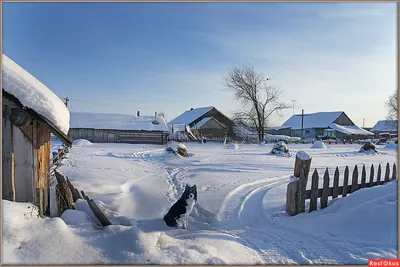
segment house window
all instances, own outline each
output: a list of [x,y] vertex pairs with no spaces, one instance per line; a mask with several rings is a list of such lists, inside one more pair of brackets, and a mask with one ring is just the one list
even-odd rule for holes
[[305,130],[305,133],[308,134],[311,132],[309,130]]

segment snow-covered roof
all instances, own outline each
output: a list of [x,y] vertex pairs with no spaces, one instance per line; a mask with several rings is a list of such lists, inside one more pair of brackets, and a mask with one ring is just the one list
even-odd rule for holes
[[23,106],[31,109],[45,118],[66,135],[68,134],[70,117],[69,111],[59,97],[53,93],[50,89],[20,66],[3,54],[2,57],[2,87],[5,91],[18,99]]
[[[332,123],[344,112],[341,111],[337,111],[339,112],[321,112],[308,114],[304,114],[304,129],[311,128],[326,128]],[[287,120],[281,127],[285,127],[289,126],[293,129],[301,129],[302,127],[302,115],[300,114],[296,114],[298,115],[294,115]]]
[[81,128],[104,129],[123,130],[164,131],[168,132],[168,128],[166,124],[165,119],[161,116],[157,116],[157,120],[160,124],[153,124],[155,117],[153,116],[138,116],[127,114],[94,113],[78,112],[71,112],[71,128]]
[[331,123],[333,124],[329,125],[330,128],[342,133],[350,135],[373,135],[375,134],[371,132],[363,129],[357,126],[358,125],[347,126],[339,125],[335,123]]
[[398,131],[398,120],[379,120],[375,125],[370,131]]
[[206,107],[198,108],[186,111],[182,114],[177,117],[168,123],[168,125],[177,124],[190,124],[197,119],[202,116],[209,111],[215,107],[211,106],[210,107]]

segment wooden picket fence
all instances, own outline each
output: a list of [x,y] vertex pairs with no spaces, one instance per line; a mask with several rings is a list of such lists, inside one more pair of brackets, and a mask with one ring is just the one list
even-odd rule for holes
[[329,173],[327,167],[323,176],[323,188],[318,188],[319,175],[316,169],[314,171],[312,175],[311,186],[311,190],[306,190],[307,178],[303,171],[299,177],[298,181],[292,182],[288,184],[286,210],[291,216],[305,212],[305,204],[306,200],[310,199],[309,208],[309,213],[317,209],[317,201],[320,197],[320,208],[322,209],[328,207],[328,197],[336,198],[339,196],[345,197],[349,194],[363,188],[372,187],[377,185],[381,185],[397,178],[397,171],[396,164],[393,164],[392,168],[392,172],[390,175],[390,166],[387,162],[383,179],[381,179],[382,173],[381,164],[379,164],[377,172],[376,180],[374,180],[375,176],[374,171],[374,165],[371,166],[369,177],[369,181],[367,181],[367,174],[365,165],[363,165],[361,173],[361,181],[359,182],[358,166],[356,164],[353,170],[351,179],[352,181],[349,186],[349,170],[348,166],[345,167],[343,181],[343,185],[339,187],[339,168],[336,166],[333,179],[333,186],[329,188],[330,180]]

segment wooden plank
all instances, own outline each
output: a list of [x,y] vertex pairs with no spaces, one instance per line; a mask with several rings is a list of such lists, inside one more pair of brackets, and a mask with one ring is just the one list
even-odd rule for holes
[[386,165],[386,167],[384,181],[384,182],[388,182],[390,178],[390,167],[388,162]]
[[3,103],[2,106],[2,166],[2,198],[6,200],[15,201],[15,191],[13,185],[14,177],[12,172],[13,156],[13,150],[12,125],[8,118],[10,111],[9,107]]
[[381,164],[379,164],[377,174],[377,183],[378,185],[381,184],[382,180],[381,182]]
[[34,198],[33,185],[32,173],[33,169],[33,149],[32,144],[29,140],[18,127],[13,126],[13,138],[14,172],[16,178],[14,182],[15,197],[15,201],[20,202],[32,202]]
[[392,175],[391,179],[393,180],[397,178],[397,172],[396,165],[394,162],[393,166]]
[[327,207],[328,199],[329,181],[329,175],[328,168],[326,168],[326,169],[323,180],[323,184],[322,195],[320,200],[321,208],[322,209]]
[[358,169],[357,165],[355,165],[352,176],[351,193],[355,192],[358,188],[357,189],[358,181]]
[[286,203],[286,213],[287,213],[291,216],[293,216],[297,214],[296,204],[298,185],[298,181],[292,181],[294,182],[290,182],[287,186]]
[[366,172],[365,165],[363,165],[361,179],[361,188],[365,188],[366,186]]
[[38,202],[39,198],[37,189],[39,185],[38,182],[38,174],[37,176],[38,171],[37,164],[38,166],[37,159],[37,149],[36,149],[38,145],[37,132],[37,121],[35,120],[33,121],[32,122],[32,150],[33,156],[32,154],[33,163],[32,161],[33,166],[32,175],[32,184],[34,195],[34,204],[39,207],[40,203]]
[[307,180],[305,176],[305,174],[304,170],[302,170],[298,182],[298,188],[296,197],[297,197],[296,203],[296,207],[297,213],[304,213],[305,211],[305,196]]
[[313,174],[312,177],[311,191],[310,200],[310,205],[309,212],[311,212],[315,210],[317,210],[317,206],[318,188],[318,184],[319,176],[317,170],[315,169]]
[[342,193],[342,197],[346,197],[347,195],[348,182],[349,174],[349,170],[347,165],[344,172],[343,188]]
[[334,179],[332,193],[332,198],[334,199],[338,197],[339,191],[338,193],[339,177],[339,170],[337,166],[334,174]]
[[370,176],[369,187],[373,187],[374,179],[374,166],[372,163],[370,171]]
[[91,209],[93,213],[104,227],[107,226],[112,225],[112,224],[104,214],[98,207],[92,198],[88,202],[89,206]]

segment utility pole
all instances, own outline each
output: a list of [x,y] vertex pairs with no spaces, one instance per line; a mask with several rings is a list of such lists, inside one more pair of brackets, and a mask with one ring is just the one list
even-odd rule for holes
[[293,103],[293,114],[294,116],[294,112],[295,100],[291,100]]
[[363,129],[365,126],[365,118],[363,118]]
[[304,109],[302,109],[302,127],[301,136],[301,140],[304,141]]
[[64,97],[66,98],[63,98],[65,101],[66,108],[68,105],[68,101],[70,101],[68,97]]

